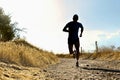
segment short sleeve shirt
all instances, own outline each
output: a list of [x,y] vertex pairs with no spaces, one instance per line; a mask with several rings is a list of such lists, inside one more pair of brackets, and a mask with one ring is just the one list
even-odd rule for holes
[[74,40],[79,38],[78,35],[79,28],[83,27],[81,23],[77,22],[72,22],[74,21],[70,22],[67,24],[66,23],[66,27],[68,27],[69,33],[68,39]]

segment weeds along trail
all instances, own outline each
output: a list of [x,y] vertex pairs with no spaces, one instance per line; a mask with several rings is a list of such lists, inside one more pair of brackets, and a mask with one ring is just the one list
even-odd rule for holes
[[8,63],[13,63],[19,65],[26,66],[41,67],[45,67],[50,64],[55,64],[58,60],[58,59],[52,52],[48,52],[41,49],[39,49],[36,47],[30,44],[23,40],[18,40],[16,41],[4,42],[0,42],[0,61]]

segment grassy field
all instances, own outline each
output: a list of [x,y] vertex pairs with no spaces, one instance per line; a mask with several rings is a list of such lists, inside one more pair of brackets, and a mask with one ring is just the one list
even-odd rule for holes
[[34,46],[24,40],[17,40],[13,41],[5,42],[0,42],[0,61],[2,62],[14,64],[25,66],[36,67],[45,67],[50,64],[56,64],[54,63],[58,62],[58,58],[51,52],[45,51]]

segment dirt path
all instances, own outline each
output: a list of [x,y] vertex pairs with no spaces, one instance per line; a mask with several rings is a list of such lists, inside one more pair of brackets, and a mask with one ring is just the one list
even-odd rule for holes
[[92,60],[79,60],[80,65],[81,66],[77,68],[75,65],[75,59],[61,59],[61,62],[55,65],[53,65],[49,67],[48,68],[43,70],[43,71],[46,76],[46,80],[120,80],[120,61],[108,61]]
[[59,59],[61,60],[60,63],[53,65],[52,65],[47,68],[43,69],[32,67],[26,67],[20,66],[13,64],[9,64],[2,62],[0,62],[0,80],[120,80],[120,61],[108,61],[92,60],[79,60],[80,65],[81,66],[77,68],[75,65],[76,61],[75,59]]

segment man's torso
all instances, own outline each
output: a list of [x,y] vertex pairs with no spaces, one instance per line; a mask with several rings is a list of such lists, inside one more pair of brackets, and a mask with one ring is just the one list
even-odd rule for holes
[[69,33],[69,37],[68,38],[72,40],[78,39],[79,38],[78,35],[79,28],[83,25],[82,24],[78,22],[69,22],[68,25]]

